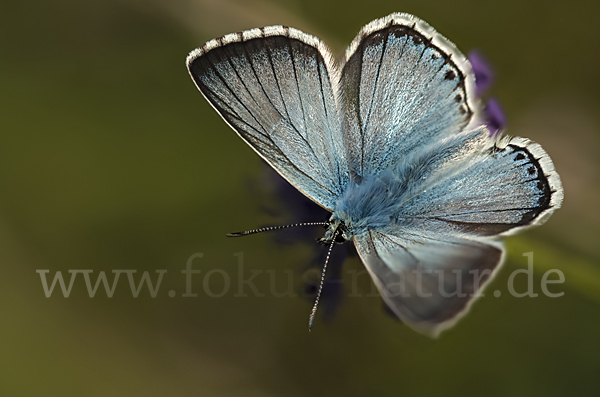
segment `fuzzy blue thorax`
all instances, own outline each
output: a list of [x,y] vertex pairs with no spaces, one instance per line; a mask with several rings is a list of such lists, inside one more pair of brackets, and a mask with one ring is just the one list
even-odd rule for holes
[[[335,232],[339,228],[340,236],[345,240],[349,240],[353,237],[369,229],[382,227],[396,222],[401,211],[401,206],[414,191],[410,186],[418,185],[418,179],[422,176],[424,169],[415,170],[415,163],[420,168],[418,162],[410,164],[404,163],[389,168],[379,174],[353,180],[348,183],[344,192],[337,202],[330,220],[330,224],[324,236],[323,241],[330,242]],[[417,181],[413,181],[416,176]]]
[[370,177],[357,181],[350,181],[345,190],[337,202],[324,235],[320,242],[326,245],[331,243],[337,230],[338,234],[337,241],[348,240],[371,228],[383,227],[392,223],[397,219],[406,189],[406,180],[401,180],[397,172],[389,170],[379,175]]
[[399,213],[402,197],[406,190],[406,183],[389,171],[381,175],[363,179],[360,183],[350,182],[337,203],[335,210],[332,216],[332,220],[338,220],[346,229],[346,235],[350,237],[370,228],[382,227],[393,222]]

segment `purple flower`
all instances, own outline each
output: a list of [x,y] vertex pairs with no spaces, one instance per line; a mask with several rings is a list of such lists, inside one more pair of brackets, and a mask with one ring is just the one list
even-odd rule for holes
[[500,103],[497,99],[492,97],[488,99],[487,103],[484,108],[486,120],[485,118],[485,123],[490,132],[490,136],[494,136],[498,134],[503,131],[506,126],[506,120],[505,115]]
[[[476,85],[476,94],[482,101],[485,94],[492,85],[494,81],[494,72],[488,60],[484,57],[482,53],[476,50],[472,50],[469,54],[468,57],[475,75]],[[498,100],[494,98],[489,98],[487,102],[484,106],[484,123],[490,132],[490,136],[495,136],[505,129],[506,125],[506,118],[503,110]]]
[[484,56],[477,50],[472,50],[468,55],[468,59],[471,63],[472,69],[475,75],[476,83],[476,95],[481,98],[489,88],[494,82],[494,74],[490,64]]

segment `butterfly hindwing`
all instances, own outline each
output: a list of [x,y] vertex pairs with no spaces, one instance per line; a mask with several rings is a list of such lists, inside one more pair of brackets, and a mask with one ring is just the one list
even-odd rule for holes
[[294,29],[280,26],[275,26],[229,35],[211,41],[194,51],[188,56],[187,63],[190,74],[201,92],[233,129],[291,184],[321,206],[331,209],[346,182],[348,175],[346,154],[341,137],[341,128],[337,101],[335,96],[337,80],[332,56],[326,46],[316,38]]
[[451,234],[438,234],[420,229],[416,222],[413,226],[400,229],[392,227],[367,231],[353,238],[361,259],[388,306],[402,321],[418,331],[434,337],[457,321],[467,310],[472,301],[491,278],[503,259],[503,249],[498,242],[483,242]]
[[562,204],[563,194],[561,182],[549,157],[539,145],[528,140],[520,138],[505,138],[498,142],[491,142],[471,155],[448,164],[438,171],[433,170],[431,181],[402,203],[402,209],[399,216],[404,219],[428,219],[432,224],[445,223],[450,229],[480,237],[490,237],[512,234],[530,226],[543,223]]

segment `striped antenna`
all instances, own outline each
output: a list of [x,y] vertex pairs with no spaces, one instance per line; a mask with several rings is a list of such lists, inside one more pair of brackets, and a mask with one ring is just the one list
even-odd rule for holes
[[324,226],[328,225],[328,222],[313,222],[309,223],[301,223],[279,226],[275,226],[265,227],[258,229],[240,232],[230,233],[227,234],[228,237],[240,237],[257,233],[269,231],[282,229],[301,226]]
[[314,320],[316,314],[319,301],[322,291],[324,283],[327,266],[335,241],[340,230],[336,229],[331,242],[323,268],[321,276],[320,283],[316,298],[309,319],[309,332],[311,331]]

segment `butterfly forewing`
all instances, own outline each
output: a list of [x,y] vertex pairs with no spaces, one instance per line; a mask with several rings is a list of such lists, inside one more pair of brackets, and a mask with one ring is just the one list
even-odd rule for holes
[[341,79],[344,105],[346,110],[345,131],[349,152],[350,166],[353,171],[362,176],[374,175],[396,163],[414,149],[462,130],[479,113],[478,106],[471,93],[474,82],[469,65],[462,54],[448,41],[419,19],[405,14],[393,14],[388,17],[376,20],[363,28],[347,51]]
[[335,95],[337,79],[330,77],[336,71],[328,49],[317,39],[291,28],[281,27],[269,27],[226,36],[210,42],[190,54],[187,64],[191,75],[200,90],[231,127],[284,177],[299,190],[323,207],[332,209],[348,177],[347,159],[341,136],[340,118]]

